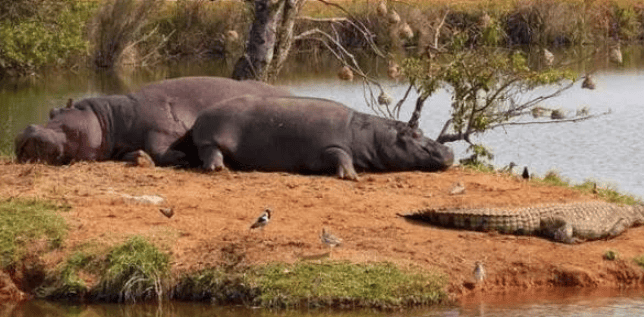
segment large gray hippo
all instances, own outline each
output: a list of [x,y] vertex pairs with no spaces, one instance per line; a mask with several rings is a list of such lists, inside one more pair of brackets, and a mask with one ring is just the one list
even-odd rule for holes
[[50,113],[50,119],[45,126],[30,125],[16,137],[15,148],[18,160],[22,162],[41,161],[51,164],[67,164],[73,161],[131,160],[140,155],[142,150],[149,154],[158,165],[173,165],[178,157],[172,152],[166,152],[169,146],[191,128],[199,111],[219,101],[246,94],[253,94],[271,96],[284,96],[290,94],[285,90],[255,81],[237,81],[225,78],[207,77],[187,77],[178,79],[171,79],[151,84],[132,94],[89,98],[68,104],[67,108],[53,109]]
[[233,169],[335,174],[344,179],[357,179],[356,169],[364,171],[394,171],[415,170],[434,171],[446,169],[453,163],[453,153],[449,148],[423,136],[421,131],[410,128],[406,123],[357,112],[339,103],[323,99],[296,97],[265,97],[248,95],[223,101],[201,112],[193,127],[187,134],[172,145],[171,149],[185,153],[187,159],[196,157],[205,170],[217,170],[224,167],[224,162]]

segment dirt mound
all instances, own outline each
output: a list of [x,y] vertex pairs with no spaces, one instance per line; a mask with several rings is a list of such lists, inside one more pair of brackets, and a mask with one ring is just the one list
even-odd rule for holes
[[[137,168],[118,163],[80,163],[61,167],[3,162],[0,166],[0,197],[39,197],[67,202],[73,207],[71,211],[60,213],[67,219],[71,230],[63,251],[48,254],[45,260],[51,266],[80,245],[90,243],[111,244],[134,234],[144,235],[171,252],[173,269],[178,272],[225,263],[230,254],[244,254],[246,263],[278,261],[292,262],[317,255],[354,262],[385,261],[443,270],[450,278],[449,292],[456,297],[556,286],[593,287],[618,287],[643,284],[642,270],[630,260],[644,252],[644,228],[635,228],[612,240],[570,245],[554,243],[540,238],[442,229],[406,221],[395,214],[428,207],[457,207],[522,206],[596,199],[565,188],[538,186],[507,175],[482,174],[455,168],[439,173],[412,172],[377,174],[362,174],[359,183],[323,176],[303,176],[280,173],[238,172],[225,171],[211,174],[162,168]],[[331,250],[321,242],[319,236],[324,226],[344,240],[342,246]],[[250,231],[249,227],[266,207],[271,207],[274,212],[270,223],[262,230]],[[483,262],[488,277],[481,283],[472,283],[475,261]],[[136,201],[143,195],[164,198],[163,202],[157,205]],[[620,253],[620,259],[611,262],[601,257],[607,249]],[[458,181],[465,186],[464,194],[450,195],[450,190]],[[173,215],[170,219],[160,212],[160,208],[172,208]]]

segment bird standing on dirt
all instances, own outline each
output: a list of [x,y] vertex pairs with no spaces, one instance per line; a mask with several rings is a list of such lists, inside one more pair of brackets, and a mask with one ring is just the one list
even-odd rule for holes
[[526,166],[523,171],[522,175],[523,179],[528,180],[530,179],[530,174],[529,174],[527,166]]
[[482,282],[485,279],[486,275],[485,270],[482,263],[480,261],[476,261],[474,271],[473,270],[475,282],[480,283],[478,282]]
[[266,208],[265,210],[250,227],[250,229],[262,228],[268,224],[270,220],[272,211],[270,208]]
[[322,232],[320,236],[321,241],[326,245],[330,247],[335,247],[341,245],[342,241],[343,240],[339,238],[334,235],[328,231],[326,227],[323,227]]
[[168,218],[171,218],[174,214],[173,208],[169,207],[171,208],[162,208],[158,210],[162,213],[162,214]]

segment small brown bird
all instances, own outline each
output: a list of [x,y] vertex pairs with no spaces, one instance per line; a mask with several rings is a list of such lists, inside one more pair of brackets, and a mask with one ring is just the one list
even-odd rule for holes
[[527,166],[526,166],[523,171],[522,176],[522,178],[526,180],[530,179],[530,174],[529,174]]
[[250,227],[250,229],[262,228],[268,224],[270,220],[272,211],[270,208],[266,208],[265,210]]
[[455,195],[464,194],[466,190],[466,189],[463,183],[459,181],[459,182],[454,183],[451,188],[449,193],[451,194],[449,195]]
[[158,210],[162,213],[162,214],[168,218],[171,218],[174,214],[173,208],[169,207],[170,208],[162,208]]
[[345,66],[342,67],[338,73],[338,76],[341,80],[352,81],[354,76],[353,73],[353,72],[350,67],[345,65]]
[[330,247],[333,247],[340,246],[343,240],[339,238],[334,235],[328,231],[326,227],[323,227],[322,232],[320,236],[321,242]]
[[596,88],[596,84],[593,77],[590,75],[586,75],[581,87],[585,89],[593,90]]
[[474,275],[474,279],[476,283],[482,282],[485,278],[486,277],[486,273],[483,265],[482,262],[478,261],[476,261],[475,266],[473,273]]

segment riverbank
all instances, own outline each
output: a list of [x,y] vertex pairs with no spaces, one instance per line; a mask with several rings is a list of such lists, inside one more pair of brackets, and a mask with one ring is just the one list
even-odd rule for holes
[[[234,64],[242,52],[250,22],[249,11],[242,1],[168,1],[164,2],[144,1],[148,5],[138,8],[128,0],[122,1],[112,14],[102,9],[97,1],[61,1],[19,0],[0,5],[0,78],[38,74],[43,68],[56,67],[64,68],[130,66],[147,67],[172,62],[210,60],[222,60]],[[432,0],[406,2],[388,1],[390,16],[378,15],[376,1],[331,1],[346,8],[346,13],[334,6],[311,0],[303,7],[301,17],[295,24],[295,34],[302,34],[311,29],[318,29],[335,35],[348,51],[355,55],[367,55],[371,58],[378,58],[369,52],[369,44],[352,25],[360,23],[369,29],[378,48],[387,54],[399,57],[428,54],[428,43],[448,45],[456,35],[466,47],[474,48],[484,46],[515,47],[534,46],[540,48],[587,47],[580,56],[597,53],[607,56],[608,50],[623,45],[640,43],[644,38],[644,1],[608,0],[589,1],[569,0],[533,1],[504,0],[500,1]],[[325,45],[316,40],[298,40],[293,44],[291,57],[304,57],[310,62],[310,57],[329,53]],[[433,37],[439,24],[442,35],[435,43]],[[401,38],[400,29],[406,29],[408,38]]]
[[[226,171],[214,174],[158,168],[129,167],[121,163],[81,163],[60,167],[32,164],[16,164],[5,160],[0,163],[0,199],[44,199],[68,207],[55,212],[67,222],[68,231],[64,239],[52,247],[43,247],[43,241],[31,244],[18,264],[5,272],[2,289],[33,296],[41,288],[27,268],[41,268],[40,284],[47,280],[46,276],[60,275],[74,254],[90,254],[122,245],[134,237],[142,237],[168,256],[169,280],[178,285],[182,276],[215,268],[239,269],[278,263],[316,266],[346,263],[366,265],[389,262],[404,272],[447,275],[443,291],[453,300],[464,300],[478,296],[563,287],[580,288],[614,288],[643,286],[644,270],[633,261],[644,251],[644,227],[633,228],[614,239],[571,245],[557,244],[541,238],[444,229],[407,222],[395,214],[426,207],[493,206],[504,207],[591,200],[599,199],[593,192],[548,185],[538,181],[527,182],[505,174],[482,173],[455,167],[443,173],[411,172],[361,175],[361,182],[349,182],[322,176],[304,176],[279,173],[242,173]],[[87,261],[76,273],[78,283],[91,288],[101,280],[90,264],[101,260],[101,255]],[[249,231],[249,226],[267,206],[274,211],[270,224],[260,231]],[[344,240],[341,246],[331,249],[320,241],[319,235],[324,226]],[[483,282],[475,283],[472,274],[476,261],[483,262],[487,275]],[[152,194],[165,200],[157,205],[136,202],[136,197]],[[450,190],[456,182],[464,183],[466,190],[463,195],[450,195]],[[282,276],[290,276],[297,266],[281,267]],[[163,208],[172,208],[173,216],[169,218],[159,211]],[[618,255],[614,260],[605,259],[608,250]],[[323,283],[326,275],[320,274],[316,283]],[[357,303],[348,301],[347,307]]]

